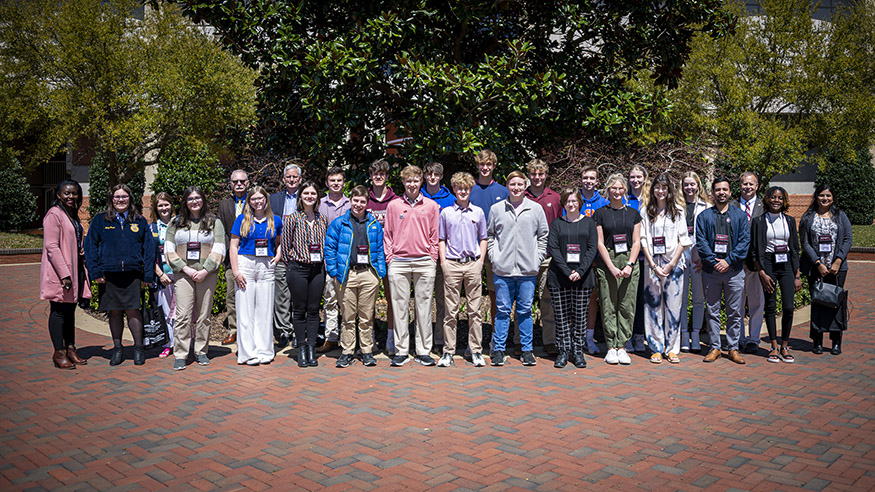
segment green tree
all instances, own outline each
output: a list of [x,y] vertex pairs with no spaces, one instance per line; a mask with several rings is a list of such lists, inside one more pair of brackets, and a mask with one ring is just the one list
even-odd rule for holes
[[254,117],[254,73],[221,48],[213,38],[181,15],[174,4],[145,9],[140,0],[37,0],[0,3],[0,112],[9,117],[0,120],[0,144],[13,149],[26,168],[32,168],[69,143],[93,145],[106,160],[108,185],[128,181],[152,159],[157,158],[169,143],[181,138],[211,141],[231,125],[248,125]]
[[517,164],[572,135],[585,133],[618,140],[648,128],[654,114],[665,111],[665,100],[631,90],[625,81],[643,67],[651,70],[658,84],[672,86],[680,74],[694,32],[721,34],[735,21],[722,7],[721,0],[689,0],[666,2],[475,1],[391,0],[274,3],[270,0],[191,0],[184,3],[189,14],[217,28],[226,43],[248,65],[259,70],[259,126],[247,142],[268,151],[289,151],[320,166],[343,163],[354,168],[386,154],[386,127],[393,126],[406,141],[399,150],[403,159],[419,164],[438,158],[460,159],[488,146],[499,154],[500,162]]
[[[685,137],[704,137],[716,142],[725,153],[725,165],[730,171],[753,170],[760,175],[764,184],[774,175],[795,172],[811,148],[831,149],[848,157],[872,143],[875,130],[875,56],[875,14],[865,0],[857,2],[847,10],[835,12],[831,23],[812,19],[814,5],[808,0],[761,0],[761,16],[744,16],[744,4],[729,0],[726,7],[741,17],[734,34],[717,39],[699,35],[692,41],[692,51],[677,90],[669,94],[673,107],[667,131]],[[825,154],[815,154],[814,159],[823,160]]]
[[17,230],[29,225],[32,221],[36,219],[37,197],[30,191],[30,187],[22,172],[21,166],[16,159],[10,156],[8,152],[0,150],[0,160],[2,164],[0,168],[0,182],[5,183],[0,189],[0,230],[4,231],[11,230]]
[[154,193],[165,192],[176,198],[178,204],[184,190],[190,186],[198,186],[208,196],[220,189],[226,177],[224,166],[220,165],[217,158],[206,145],[179,141],[169,146],[161,156],[156,171],[155,179],[150,186]]

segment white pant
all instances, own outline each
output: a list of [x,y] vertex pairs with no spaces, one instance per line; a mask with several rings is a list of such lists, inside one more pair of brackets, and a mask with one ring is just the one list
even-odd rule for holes
[[746,302],[749,316],[749,321],[746,332],[743,320],[742,320],[740,347],[747,343],[760,343],[760,335],[762,328],[764,317],[764,294],[761,281],[758,272],[754,271],[750,271],[745,267],[744,271],[745,275],[744,279],[745,283],[742,301],[742,310]]
[[259,258],[247,255],[238,255],[238,268],[240,273],[246,281],[246,289],[241,289],[235,284],[237,319],[237,361],[242,364],[253,359],[263,362],[271,362],[274,357],[274,352],[272,328],[275,281],[275,267],[269,263],[270,258]]
[[416,355],[428,355],[432,348],[431,303],[433,292],[436,269],[436,262],[430,258],[411,261],[393,260],[388,266],[388,278],[391,285],[391,300],[393,305],[395,345],[397,355],[408,355],[410,346],[410,335],[408,327],[409,313],[410,289],[412,282],[414,290],[414,302],[416,322]]

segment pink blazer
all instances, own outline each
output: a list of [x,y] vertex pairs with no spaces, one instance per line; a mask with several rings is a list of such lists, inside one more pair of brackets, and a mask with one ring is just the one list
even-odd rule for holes
[[[40,299],[58,302],[75,303],[81,298],[87,299],[91,298],[90,286],[87,271],[84,278],[79,278],[76,263],[78,255],[75,230],[68,216],[60,207],[55,206],[50,208],[43,220],[44,236],[44,245],[42,253],[40,281]],[[69,290],[64,290],[61,280],[66,277],[71,277],[73,288]]]

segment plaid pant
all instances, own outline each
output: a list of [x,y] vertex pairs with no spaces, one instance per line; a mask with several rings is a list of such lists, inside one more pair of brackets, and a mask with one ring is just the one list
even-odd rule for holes
[[559,350],[567,354],[578,353],[583,353],[585,346],[585,334],[587,322],[590,296],[593,291],[593,287],[585,288],[581,287],[571,288],[558,288],[550,286],[549,290],[553,305],[555,317],[556,341]]

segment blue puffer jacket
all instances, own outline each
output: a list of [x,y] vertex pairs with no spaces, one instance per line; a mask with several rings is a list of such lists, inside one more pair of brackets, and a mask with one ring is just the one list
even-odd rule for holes
[[[351,221],[351,212],[347,210],[345,214],[332,221],[327,230],[325,244],[325,261],[328,274],[345,285],[348,276],[353,236],[353,231]],[[366,212],[367,222],[367,231],[369,246],[370,261],[380,278],[385,277],[387,270],[383,242],[383,227],[372,214]]]
[[138,217],[134,222],[127,218],[122,225],[116,220],[107,220],[103,212],[93,217],[85,241],[85,250],[86,264],[92,279],[104,278],[105,272],[124,272],[135,271],[142,272],[144,281],[151,284],[155,277],[156,246],[149,225],[143,217]]

